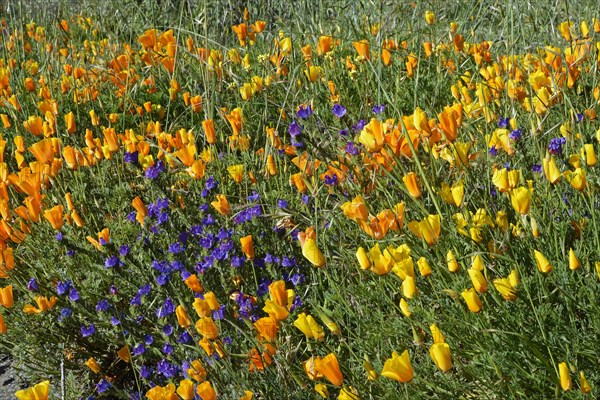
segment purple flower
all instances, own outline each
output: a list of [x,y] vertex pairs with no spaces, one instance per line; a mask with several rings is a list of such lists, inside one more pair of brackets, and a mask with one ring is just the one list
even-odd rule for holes
[[97,312],[102,312],[107,311],[110,305],[107,299],[101,299],[97,304],[95,308]]
[[206,181],[205,186],[206,190],[211,191],[214,189],[216,189],[218,186],[218,181],[212,176],[210,176]]
[[73,288],[71,288],[71,289],[69,292],[69,299],[72,301],[78,301],[80,297],[78,292],[77,289]]
[[302,119],[306,119],[310,117],[312,114],[312,110],[310,105],[305,106],[301,105],[300,105],[297,112],[297,116]]
[[133,152],[126,152],[124,155],[124,162],[130,164],[137,164],[138,162],[138,155],[139,155],[137,151]]
[[59,281],[56,288],[56,291],[58,295],[62,295],[66,293],[70,290],[71,286],[71,282],[69,281],[64,282],[60,281]]
[[519,128],[514,130],[509,134],[509,138],[512,140],[517,141],[521,139],[522,133],[522,128]]
[[163,224],[169,220],[169,216],[168,212],[164,211],[162,211],[158,214],[157,221],[159,225]]
[[136,221],[137,213],[136,211],[131,211],[127,216],[127,220],[131,222],[135,222]]
[[151,291],[151,286],[150,284],[146,284],[146,285],[141,286],[138,291],[138,294],[142,295],[140,296],[148,295]]
[[303,283],[305,279],[304,275],[300,274],[295,274],[290,277],[290,280],[294,286],[297,286]]
[[127,245],[123,245],[119,247],[119,254],[123,257],[127,256],[130,250],[130,247]]
[[163,197],[165,198],[159,198],[156,200],[156,204],[159,209],[164,209],[169,207],[169,201],[167,197]]
[[130,304],[130,305],[135,306],[140,306],[141,304],[141,295],[139,294],[137,294],[131,299]]
[[384,104],[380,104],[378,105],[374,105],[372,108],[372,112],[375,114],[380,114],[385,110],[385,106]]
[[277,203],[278,207],[281,208],[287,208],[288,206],[288,202],[286,200],[280,199],[279,199]]
[[163,333],[168,336],[169,336],[173,333],[174,329],[172,325],[168,324],[163,327]]
[[360,152],[360,151],[352,141],[348,141],[346,146],[345,149],[346,152],[350,155],[354,156],[359,154]]
[[491,156],[496,156],[497,152],[497,150],[495,146],[493,146],[488,150],[490,151],[488,151]]
[[143,343],[140,343],[134,347],[132,351],[132,355],[135,356],[143,355],[146,349]]
[[167,342],[168,343],[165,343],[162,349],[162,351],[163,353],[168,355],[172,353],[173,351],[173,346],[171,345]]
[[140,369],[140,375],[143,379],[147,379],[152,375],[153,369],[150,367],[143,365]]
[[30,291],[37,291],[39,288],[38,284],[35,278],[32,277],[29,281],[27,285],[27,289]]
[[156,281],[159,286],[163,286],[167,284],[169,282],[170,278],[171,277],[167,274],[160,274],[156,279]]
[[176,254],[180,253],[184,251],[185,251],[185,247],[179,242],[177,242],[169,245],[168,250],[169,253]]
[[302,203],[305,203],[303,204],[308,205],[310,198],[308,195],[304,194],[305,195],[302,195],[301,199]]
[[93,324],[91,324],[87,327],[84,325],[83,324],[80,329],[82,337],[88,337],[94,334],[95,332],[95,325]]
[[111,317],[110,321],[113,326],[117,326],[120,325],[120,320],[116,317]]
[[347,111],[346,108],[338,103],[336,103],[332,108],[332,112],[337,118],[341,118],[345,115]]
[[155,165],[148,167],[148,168],[145,173],[145,178],[150,179],[157,179],[161,172],[165,170],[164,164],[162,160],[159,160]]
[[179,368],[176,364],[171,364],[164,359],[157,363],[157,373],[162,375],[167,379],[175,377],[178,373],[179,372]]
[[288,133],[291,135],[292,139],[301,134],[303,129],[303,126],[298,124],[296,121],[293,121],[288,127]]
[[294,299],[290,308],[290,311],[292,311],[298,308],[301,308],[304,304],[300,297],[301,296],[296,295]]
[[282,259],[282,267],[289,268],[296,266],[296,261],[294,257],[290,257],[284,256]]
[[540,173],[544,170],[543,169],[541,164],[533,164],[531,168],[532,172],[536,173]]
[[67,250],[66,254],[68,257],[72,257],[76,254],[75,250],[70,249],[68,250]]
[[96,388],[98,393],[102,393],[107,391],[110,389],[111,385],[110,383],[103,379],[102,379],[96,384]]
[[347,129],[343,129],[339,131],[338,134],[342,136],[348,136],[349,133]]
[[584,119],[584,115],[580,113],[577,113],[576,116],[576,121],[577,123],[581,123]]
[[367,123],[366,121],[361,119],[356,124],[352,126],[352,130],[356,132],[360,132],[363,130]]
[[178,343],[187,344],[191,344],[193,341],[193,339],[191,335],[186,331],[185,331],[179,335],[177,341]]
[[261,283],[258,285],[257,290],[257,296],[261,297],[270,291],[269,290],[268,288],[271,283],[271,280],[264,278],[262,278]]
[[62,232],[58,232],[55,236],[55,239],[58,241],[62,241],[63,237],[63,233]]
[[551,139],[548,148],[550,153],[556,155],[561,155],[562,153],[562,147],[566,142],[566,138],[562,137],[558,138],[555,138]]
[[501,128],[506,128],[509,126],[510,118],[506,117],[506,118],[501,117],[499,118],[498,127]]
[[58,318],[59,323],[60,322],[65,319],[71,316],[72,312],[72,311],[70,308],[66,307],[61,309],[61,312]]
[[109,268],[118,267],[123,265],[119,258],[115,255],[112,255],[105,259],[105,268]]
[[253,191],[252,195],[250,195],[247,197],[248,201],[254,202],[255,201],[259,201],[260,197],[258,193],[255,191]]
[[324,178],[324,183],[329,186],[333,186],[337,185],[338,181],[338,178],[336,174],[335,173],[332,175],[326,175]]
[[231,266],[235,268],[239,268],[244,265],[245,258],[238,256],[232,256],[231,259]]
[[175,309],[175,307],[171,299],[167,298],[164,302],[162,306],[157,310],[156,315],[159,318],[163,318],[170,315],[174,313]]
[[154,341],[154,339],[152,335],[148,334],[147,333],[144,337],[144,343],[147,345],[151,345]]
[[225,306],[226,305],[221,305],[219,309],[212,312],[213,318],[215,320],[220,320],[224,318]]

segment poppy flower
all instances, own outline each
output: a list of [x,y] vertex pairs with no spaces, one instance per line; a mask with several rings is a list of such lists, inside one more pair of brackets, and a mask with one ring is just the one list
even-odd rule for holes
[[32,387],[22,390],[16,391],[15,396],[20,400],[48,400],[49,392],[50,381],[44,381],[37,384]]
[[179,385],[177,388],[176,393],[184,400],[194,400],[195,395],[194,392],[194,385],[192,381],[188,379],[185,379],[180,381]]
[[289,312],[286,307],[281,306],[274,301],[270,300],[265,300],[265,307],[263,307],[263,311],[265,311],[272,318],[277,321],[285,320],[289,316]]
[[567,391],[571,390],[572,386],[572,381],[569,373],[569,369],[566,363],[567,362],[562,362],[558,365],[560,382],[563,391]]
[[580,384],[580,389],[583,394],[586,394],[591,392],[592,388],[591,386],[585,377],[583,371],[580,371],[580,376],[579,380]]
[[542,253],[537,250],[534,250],[534,257],[536,261],[537,266],[540,272],[544,273],[548,273],[552,271],[553,267],[548,260]]
[[220,306],[220,305],[215,295],[212,291],[208,292],[204,294],[204,299],[207,303],[212,311],[214,311],[219,310]]
[[430,348],[430,356],[436,365],[441,371],[445,372],[449,371],[452,367],[451,357],[449,345],[444,342],[442,343],[434,343]]
[[565,178],[571,185],[575,190],[581,191],[585,189],[587,183],[585,170],[577,167],[574,171],[568,170],[563,173],[563,175]]
[[174,384],[172,382],[166,386],[162,387],[157,385],[152,388],[146,392],[146,397],[150,400],[178,400],[179,398],[175,392],[176,388]]
[[254,323],[254,327],[263,339],[269,342],[274,342],[277,338],[278,329],[279,329],[278,321],[270,317],[264,317],[259,319]]
[[359,247],[356,254],[361,269],[366,270],[367,270],[371,267],[371,263],[365,250],[363,247]]
[[418,199],[421,197],[422,193],[418,183],[417,176],[414,172],[409,172],[409,173],[405,175],[402,179],[408,191],[413,198]]
[[43,131],[43,121],[41,117],[37,116],[29,116],[27,121],[23,122],[23,127],[35,136],[39,136]]
[[250,235],[240,238],[240,239],[242,250],[242,251],[246,256],[250,260],[254,259],[255,254],[254,251],[253,240],[252,235]]
[[321,267],[325,266],[326,262],[325,258],[323,254],[317,245],[315,239],[311,238],[306,238],[302,244],[301,242],[302,253],[305,258],[312,264],[316,267]]
[[510,195],[511,203],[516,212],[522,215],[528,214],[530,206],[531,200],[531,192],[528,188],[524,187],[519,187],[510,191]]
[[205,290],[204,289],[199,280],[196,274],[192,274],[186,278],[184,282],[190,289],[196,293],[201,293]]
[[199,360],[195,360],[190,363],[190,367],[188,368],[186,372],[190,378],[194,379],[198,382],[203,382],[206,378],[206,371]]
[[192,324],[191,320],[186,310],[180,305],[178,305],[175,311],[178,322],[181,327],[186,328]]
[[30,304],[26,304],[23,309],[23,312],[29,314],[38,314],[42,312],[46,311],[54,307],[58,299],[54,296],[49,299],[44,296],[36,296],[35,300],[38,306],[37,308]]
[[472,267],[468,271],[469,276],[473,285],[473,286],[478,293],[484,293],[487,291],[488,287],[487,282],[481,271]]
[[230,206],[228,201],[225,195],[220,194],[216,196],[216,200],[212,202],[211,203],[211,204],[219,214],[228,216],[231,212]]
[[320,396],[324,398],[328,398],[329,396],[329,392],[326,385],[321,383],[317,384],[316,384],[314,389]]
[[436,243],[439,237],[441,230],[441,215],[430,215],[421,221],[413,221],[408,224],[409,230],[418,237],[423,239],[431,246]]
[[392,354],[392,357],[385,362],[381,375],[382,376],[404,383],[412,380],[414,376],[414,372],[409,358],[408,350],[405,350],[400,356],[395,350]]
[[331,353],[321,359],[317,358],[315,361],[315,369],[321,374],[329,380],[333,385],[337,386],[341,386],[343,382],[343,376],[341,371],[339,365],[337,358],[334,353]]
[[463,291],[461,294],[470,311],[474,313],[478,313],[482,308],[482,304],[479,298],[475,289],[471,288],[470,289]]
[[0,305],[8,309],[12,308],[12,307],[14,303],[13,298],[13,289],[12,285],[10,285],[3,288],[0,288]]
[[417,265],[419,269],[421,276],[425,277],[431,275],[432,271],[432,270],[426,258],[422,257],[417,261]]
[[210,381],[205,381],[197,386],[196,393],[200,396],[201,400],[216,400],[216,393]]
[[88,368],[95,373],[99,373],[100,371],[100,367],[94,358],[89,358],[85,363]]
[[544,158],[542,161],[542,166],[544,174],[550,183],[555,184],[560,180],[561,174],[556,164],[554,157],[550,156],[549,158]]
[[208,317],[201,317],[195,324],[197,330],[199,334],[200,334],[205,338],[210,340],[214,340],[218,337],[219,331],[217,327],[212,318]]
[[299,314],[297,318],[294,322],[294,326],[300,330],[309,339],[314,339],[319,341],[323,341],[325,336],[325,332],[322,328],[311,315],[307,315],[303,312],[304,313]]
[[201,318],[210,316],[212,311],[208,303],[204,300],[198,297],[197,296],[194,300],[193,307],[197,314]]
[[288,299],[287,292],[285,287],[285,283],[282,279],[271,283],[268,287],[269,292],[271,300],[275,301],[279,305],[283,307],[287,307],[288,303]]
[[359,57],[364,60],[370,60],[370,46],[368,41],[366,40],[360,40],[362,41],[357,41],[352,43]]

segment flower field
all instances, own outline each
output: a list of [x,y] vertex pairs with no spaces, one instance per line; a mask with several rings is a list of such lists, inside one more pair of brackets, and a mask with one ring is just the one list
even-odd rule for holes
[[17,399],[340,399],[449,399],[596,398],[600,381],[600,176],[596,153],[600,145],[600,121],[595,112],[600,102],[600,18],[593,3],[576,6],[496,2],[422,2],[302,1],[293,7],[278,0],[245,2],[206,0],[72,2],[56,0],[43,12],[25,0],[1,12],[0,53],[0,350],[12,357],[14,371],[30,386],[15,393]]

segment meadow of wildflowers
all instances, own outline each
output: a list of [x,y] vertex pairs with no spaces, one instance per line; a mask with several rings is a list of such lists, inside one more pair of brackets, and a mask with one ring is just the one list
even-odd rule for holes
[[16,393],[17,399],[303,399],[596,398],[600,376],[600,248],[597,149],[600,139],[600,125],[595,109],[600,101],[600,18],[593,4],[563,5],[492,2],[300,2],[294,7],[278,2],[163,1],[73,2],[55,0],[43,11],[33,2],[17,2],[1,12],[0,51],[0,351],[12,357],[14,370],[31,386]]

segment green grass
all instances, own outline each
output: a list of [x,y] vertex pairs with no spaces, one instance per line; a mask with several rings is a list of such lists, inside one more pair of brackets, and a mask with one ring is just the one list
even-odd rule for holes
[[[32,228],[22,243],[3,239],[14,251],[15,268],[0,286],[13,285],[15,306],[0,310],[9,331],[0,337],[0,349],[11,353],[31,384],[47,379],[52,381],[52,398],[60,398],[61,362],[66,372],[66,397],[128,398],[135,392],[143,399],[151,380],[157,385],[178,384],[183,376],[143,378],[143,367],[156,367],[161,360],[178,365],[199,359],[221,399],[238,399],[249,389],[258,398],[320,399],[313,386],[325,382],[333,399],[342,391],[325,378],[313,383],[301,365],[312,356],[337,355],[347,392],[354,388],[361,399],[408,398],[594,398],[599,377],[598,256],[597,166],[579,160],[588,180],[586,188],[578,192],[563,176],[555,186],[533,168],[547,155],[551,139],[562,137],[561,126],[573,129],[556,160],[560,171],[575,170],[568,160],[586,144],[597,146],[598,122],[587,115],[578,123],[575,115],[596,107],[598,53],[592,19],[598,17],[595,3],[462,1],[409,3],[345,1],[249,2],[250,23],[262,19],[267,25],[254,44],[242,48],[230,26],[243,23],[244,1],[124,1],[118,2],[51,2],[45,11],[24,0],[1,10],[7,24],[0,50],[5,65],[14,60],[8,84],[23,108],[0,107],[12,122],[1,134],[6,143],[4,161],[13,177],[7,180],[10,215],[3,219],[14,229]],[[428,143],[427,139],[388,160],[389,170],[369,164],[370,153],[347,156],[346,142],[360,143],[361,133],[352,129],[359,120],[392,120],[400,135],[407,135],[417,106],[431,119],[456,102],[451,87],[461,84],[477,104],[477,90],[495,90],[481,69],[516,55],[523,77],[520,84],[531,104],[541,100],[528,81],[545,46],[574,47],[560,35],[559,24],[567,20],[590,25],[590,52],[576,65],[579,73],[572,88],[563,82],[548,86],[554,97],[546,112],[537,112],[510,98],[505,87],[486,106],[490,116],[472,111],[462,95],[464,117],[455,142]],[[102,143],[104,127],[114,127],[118,135],[132,131],[148,144],[152,155],[170,165],[155,179],[148,178],[141,166],[124,162],[127,143],[124,135],[109,160],[97,155],[97,164],[69,171],[65,161],[55,176],[47,174],[41,188],[44,211],[64,201],[69,191],[85,226],[64,224],[61,241],[41,212],[40,223],[30,223],[16,211],[28,195],[17,186],[16,135],[22,135],[26,149],[44,137],[31,135],[22,124],[30,116],[43,115],[39,108],[42,75],[58,105],[55,137],[79,150],[88,147],[86,128]],[[206,291],[213,291],[223,308],[223,318],[215,318],[226,355],[211,359],[198,344],[201,336],[194,327],[181,328],[174,314],[160,319],[155,313],[166,298],[184,306],[195,324],[194,295],[181,279],[181,270],[197,273]],[[268,296],[264,282],[284,279],[297,298],[289,316],[280,323],[271,364],[260,372],[250,370],[249,350],[265,348],[248,318],[240,318],[239,294],[255,306],[249,313],[259,318]],[[401,278],[392,272],[380,276],[360,268],[356,255],[358,247],[370,249],[378,243],[382,250],[404,244],[410,246],[418,295],[407,300],[413,316],[405,317],[399,304],[404,295]],[[376,239],[344,214],[340,206],[361,194],[372,216],[405,202],[404,227]],[[274,127],[285,146],[291,144],[288,128],[292,120],[304,125],[300,137],[310,161],[322,161],[312,178],[306,170],[306,198],[290,184],[290,175],[303,171],[267,137],[266,128]],[[171,29],[179,46],[173,75],[160,65],[148,66],[141,57],[166,54],[143,50],[138,38],[153,27],[160,34]],[[522,217],[492,181],[493,172],[506,166],[522,170],[516,186],[534,188],[529,213]],[[181,128],[191,133],[198,160],[203,149],[213,153],[203,178],[193,180],[180,160],[166,161],[179,145],[173,138]],[[409,384],[382,377],[370,382],[363,364],[367,359],[379,375],[394,350],[400,354],[407,348],[415,376]],[[110,78],[110,61],[130,49],[130,73],[120,93],[110,79],[77,79],[65,73],[65,64]],[[460,294],[473,285],[467,271],[475,255],[481,255],[489,290],[479,295],[483,309],[478,313],[470,312]],[[490,153],[488,143],[501,117],[514,118],[522,138],[510,142],[515,151]],[[127,220],[136,195],[147,205],[168,198],[168,221],[148,216],[144,227]],[[451,351],[453,368],[442,373],[429,356],[434,322],[444,334]],[[303,255],[297,234],[312,226],[327,265],[316,269]],[[441,214],[441,237],[431,246],[411,232],[408,223]],[[489,42],[491,62],[478,63],[470,52],[454,50],[449,30],[452,21],[469,46]],[[225,115],[240,106],[244,117],[242,134],[249,137],[248,150],[231,147],[232,128]],[[301,312],[312,315],[325,331],[324,341],[308,339],[293,323]],[[515,301],[505,301],[492,282],[517,270],[520,281]],[[38,295],[57,296],[57,306],[36,316],[20,311]],[[289,73],[279,75],[270,59],[283,37],[291,38],[292,49],[283,62]],[[446,203],[439,194],[442,184],[453,185],[462,180],[465,192],[461,206]],[[188,38],[198,46],[220,52],[221,73],[186,46]],[[247,101],[241,99],[240,88],[255,76],[272,81]],[[301,46],[312,46],[312,63],[323,68],[319,79],[310,83]],[[408,171],[417,173],[423,196],[414,200],[402,182]],[[469,164],[462,167],[452,154],[455,143],[471,143]],[[326,34],[341,42],[327,55],[317,55],[318,37]],[[145,342],[145,352],[124,363],[116,353],[126,344],[132,350]],[[361,62],[351,42],[368,39],[372,60]],[[332,115],[331,80],[347,113],[342,119]],[[558,364],[567,361],[574,389],[562,391]],[[223,193],[231,204],[231,215],[222,217],[210,204]],[[202,96],[203,111],[195,113],[183,102],[184,92]],[[533,250],[541,251],[555,268],[546,275],[537,269]],[[255,261],[245,260],[239,238],[253,235]],[[379,56],[387,38],[399,43],[387,67]],[[96,249],[85,237],[97,238],[101,229],[109,227],[111,242]],[[345,170],[346,178],[330,186],[322,176],[330,168]],[[456,223],[459,213],[468,223],[464,229],[480,228],[481,242],[468,237]],[[217,144],[208,144],[201,122],[214,119]],[[59,293],[58,282],[71,281],[79,295],[78,301]],[[45,40],[28,39],[26,23],[45,27]],[[85,89],[99,92],[95,101],[74,101],[74,94]],[[235,184],[226,167],[243,164],[243,182]],[[415,261],[425,256],[434,272],[423,278]],[[68,135],[63,115],[73,111],[78,129]],[[313,115],[303,121],[295,114],[299,105],[312,104]],[[248,69],[231,59],[230,48],[250,58]],[[569,270],[569,251],[573,247],[582,265],[577,271]],[[445,258],[452,249],[461,271],[449,272]],[[579,372],[583,372],[593,388],[590,394],[580,393]],[[269,177],[265,170],[268,154],[275,157],[278,173]],[[171,140],[149,132],[148,124],[158,121]],[[152,287],[136,307],[131,301],[145,283]],[[205,266],[222,243],[228,256]],[[483,209],[491,219],[478,227],[473,215]],[[339,336],[327,330],[324,314],[340,327]],[[95,385],[103,379],[113,384],[106,393],[98,394]],[[93,356],[102,370],[96,375],[84,363]],[[109,256],[119,256],[124,266],[105,268]],[[497,212],[506,212],[509,228],[501,230]],[[80,328],[94,323],[97,332],[84,338]],[[33,76],[37,90],[28,93],[23,82]],[[418,62],[412,75],[405,64],[411,54]],[[182,88],[174,99],[169,94],[172,79]],[[205,192],[209,175],[218,181],[218,188]],[[437,22],[427,25],[423,14],[434,10]],[[435,53],[428,58],[422,45],[433,41]],[[261,212],[243,223],[240,218],[258,207]],[[93,108],[101,123],[93,126],[88,115]],[[108,311],[95,310],[101,299],[111,304]],[[504,68],[498,73],[505,86],[511,76]],[[176,339],[185,331],[193,338],[188,344]],[[541,234],[534,238],[531,218],[536,220]],[[34,292],[26,287],[32,277],[40,287]],[[370,111],[377,104],[386,104],[381,115]],[[186,248],[180,253],[169,247],[178,241]],[[241,267],[232,267],[232,255],[241,257]],[[23,154],[27,163],[36,161],[27,149]],[[62,18],[69,22],[68,32],[58,26]],[[69,57],[58,55],[59,48],[71,49]],[[122,244],[130,246],[127,256],[119,253]],[[175,334],[165,334],[165,325],[173,325]],[[173,270],[161,273],[160,260]],[[143,81],[154,78],[155,92]],[[38,73],[31,73],[31,62],[38,62]],[[118,114],[117,123],[109,122],[109,114]],[[150,101],[151,112],[139,112]],[[280,262],[259,262],[277,256]],[[303,275],[301,284],[290,276]],[[92,19],[78,24],[78,16]],[[2,105],[11,97],[4,91]],[[6,42],[15,33],[14,46]],[[72,315],[60,315],[68,307]]]

